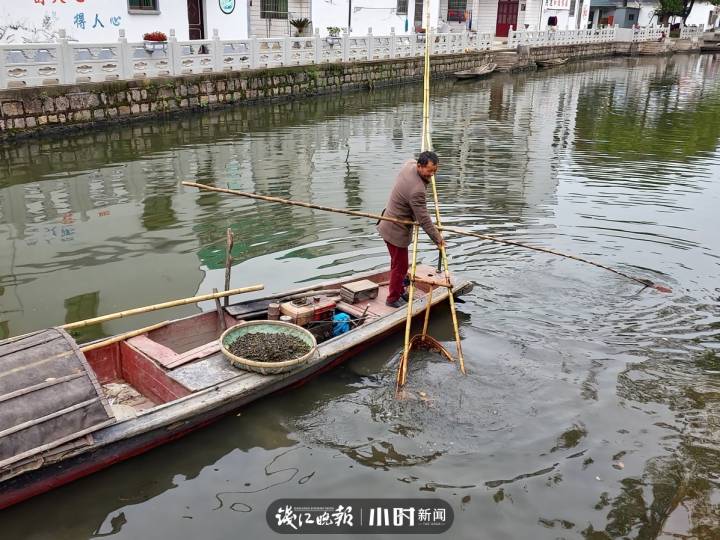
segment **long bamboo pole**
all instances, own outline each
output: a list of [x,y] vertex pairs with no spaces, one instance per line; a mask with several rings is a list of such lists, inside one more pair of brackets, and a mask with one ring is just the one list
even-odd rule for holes
[[[635,277],[615,269],[587,259],[549,249],[514,241],[501,239],[496,237],[471,231],[458,227],[443,225],[436,227],[440,230],[489,241],[496,243],[513,246],[545,253],[566,258],[594,266],[611,272],[615,274],[638,283],[646,287],[650,287],[663,292],[673,292],[669,288],[655,283],[648,279]],[[337,208],[278,198],[223,188],[219,188],[191,182],[183,181],[182,185],[199,189],[235,195],[258,200],[301,207],[378,220],[382,220],[410,226],[419,224],[410,220],[406,220],[370,213]]]
[[[407,308],[406,324],[404,340],[404,346],[403,353],[398,371],[397,383],[396,387],[398,391],[405,384],[407,375],[409,351],[410,349],[410,335],[412,320],[412,306],[414,298],[415,282],[417,259],[417,253],[419,233],[419,226],[413,226],[413,254]],[[431,302],[430,298],[427,302]]]
[[162,309],[174,307],[223,297],[233,295],[256,291],[264,289],[264,285],[261,284],[210,294],[201,295],[152,305],[118,312],[81,321],[65,324],[60,327],[67,330],[84,327],[137,314],[146,313]]
[[104,340],[81,347],[80,350],[84,353],[121,341],[155,330],[167,325],[171,321],[165,321],[142,328],[115,336],[106,340]]
[[[225,277],[224,290],[230,290],[231,273],[233,260],[232,251],[234,243],[234,236],[231,228],[227,228],[226,235],[226,250],[225,273]],[[226,308],[229,304],[229,297],[226,296],[224,299],[224,304]]]
[[423,326],[422,335],[423,340],[427,334],[428,326],[429,326],[430,312],[432,304],[432,298],[434,290],[434,286],[430,284],[430,289],[426,296],[426,303],[427,301],[425,316]]

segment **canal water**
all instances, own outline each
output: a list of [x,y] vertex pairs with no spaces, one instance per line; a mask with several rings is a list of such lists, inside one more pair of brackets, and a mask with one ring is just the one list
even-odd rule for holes
[[[472,278],[476,286],[459,313],[468,376],[429,353],[413,355],[406,399],[396,400],[392,389],[402,340],[397,335],[299,389],[262,400],[200,432],[0,513],[3,539],[269,538],[264,511],[281,497],[441,497],[453,506],[456,520],[446,537],[492,539],[720,538],[720,238],[720,56],[677,56],[668,58],[603,59],[548,70],[467,83],[437,82],[433,88],[433,139],[442,161],[438,181],[442,212],[448,224],[579,255],[672,287],[672,294],[662,294],[602,270],[565,259],[470,238],[447,237],[452,268]],[[277,291],[387,265],[386,249],[367,220],[198,192],[179,185],[185,180],[372,212],[382,210],[397,170],[420,146],[422,89],[408,87],[237,109],[4,146],[0,156],[0,331],[3,337],[114,311],[222,288],[225,229],[231,226],[237,238],[232,286],[263,283],[268,291]],[[195,306],[107,324],[80,334],[86,340],[197,311]],[[450,316],[440,310],[433,315],[431,333],[454,351]],[[432,264],[436,253],[424,237],[421,258]]]

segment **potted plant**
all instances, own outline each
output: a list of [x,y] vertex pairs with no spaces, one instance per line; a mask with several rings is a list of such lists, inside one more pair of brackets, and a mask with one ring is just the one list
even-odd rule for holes
[[167,38],[166,34],[160,31],[156,31],[152,32],[146,33],[143,36],[145,50],[150,53],[154,52],[156,50],[165,50],[167,45]]
[[326,40],[329,45],[332,46],[340,43],[340,37],[341,27],[332,26],[331,27],[327,27],[327,29],[329,36]]
[[309,18],[303,17],[304,18],[292,19],[288,22],[296,29],[295,37],[304,37],[306,30],[311,26],[311,21]]

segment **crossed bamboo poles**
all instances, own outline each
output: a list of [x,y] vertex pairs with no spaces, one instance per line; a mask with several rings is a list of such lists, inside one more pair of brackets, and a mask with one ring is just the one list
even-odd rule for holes
[[[412,261],[403,354],[398,369],[395,388],[399,391],[406,383],[408,370],[409,354],[414,344],[425,344],[435,349],[452,361],[452,357],[439,343],[427,334],[432,296],[434,288],[431,286],[427,294],[427,303],[422,334],[410,338],[412,319],[412,312],[411,308],[413,301],[416,277],[418,231],[418,225],[413,226],[413,257]],[[430,115],[430,50],[432,41],[431,36],[429,1],[424,0],[425,28],[426,35],[424,57],[423,98],[423,115],[421,152],[433,149],[431,136]],[[456,344],[459,369],[465,375],[464,359],[454,298],[451,283],[446,249],[444,243],[439,248],[441,261],[444,272]],[[435,176],[432,174],[431,181],[437,227],[442,227]]]

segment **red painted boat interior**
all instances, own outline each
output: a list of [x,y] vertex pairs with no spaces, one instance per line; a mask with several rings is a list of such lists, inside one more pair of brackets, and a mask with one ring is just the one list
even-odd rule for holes
[[[164,364],[184,355],[190,359],[201,358],[218,350],[207,346],[217,343],[222,331],[216,311],[174,322],[148,334],[117,343],[85,353],[88,362],[106,391],[112,387],[108,384],[123,386],[123,394],[128,400],[120,403],[129,405],[139,411],[189,395],[190,391],[168,376]],[[229,327],[239,322],[225,313],[226,325]],[[197,351],[196,357],[192,357],[192,351]],[[132,393],[135,399],[130,399]]]
[[[176,354],[182,354],[203,346],[213,341],[217,341],[222,332],[216,311],[212,311],[190,318],[179,320],[146,334],[152,341],[169,349]],[[226,327],[231,327],[239,322],[225,312]]]
[[[128,405],[138,412],[189,395],[191,391],[167,375],[171,370],[191,362],[205,358],[219,350],[219,338],[224,330],[219,320],[217,312],[213,311],[173,322],[151,332],[86,353],[86,357],[113,404]],[[380,285],[378,296],[372,299],[359,301],[352,305],[338,302],[337,309],[358,317],[364,315],[374,317],[384,316],[396,310],[385,305],[388,292],[387,281],[389,273],[383,272],[369,278]],[[418,278],[427,282],[417,281],[416,298],[424,296],[431,287],[427,283],[438,279],[429,267],[418,267]],[[227,328],[242,322],[223,312]]]

